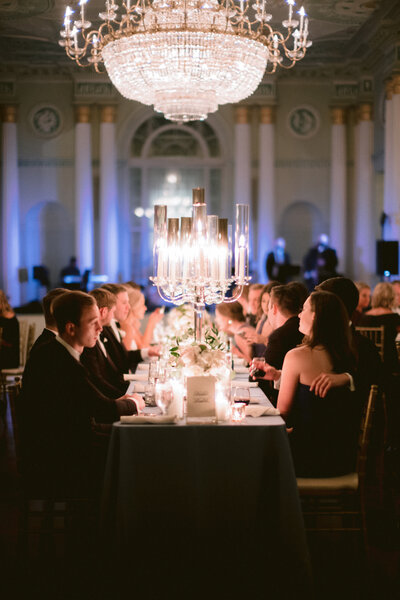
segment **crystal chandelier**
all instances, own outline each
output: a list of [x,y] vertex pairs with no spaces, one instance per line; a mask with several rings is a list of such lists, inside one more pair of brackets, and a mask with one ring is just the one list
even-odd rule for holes
[[104,12],[98,14],[103,23],[95,30],[86,16],[85,6],[88,0],[80,0],[80,16],[72,20],[73,11],[67,6],[60,43],[69,57],[82,67],[92,65],[100,73],[103,63],[112,82],[124,97],[150,105],[173,121],[182,122],[206,118],[208,113],[216,111],[219,104],[239,102],[253,93],[261,81],[265,71],[272,73],[280,66],[290,68],[303,58],[311,43],[308,39],[308,21],[303,6],[298,12],[298,19],[294,14],[295,0],[288,0],[288,18],[282,22],[283,32],[273,29],[269,23],[273,16],[267,10],[267,0],[258,0],[254,3],[230,0],[125,0],[121,7],[113,0],[106,0]]
[[[177,305],[191,302],[195,311],[195,338],[201,341],[202,315],[206,304],[212,304],[236,300],[241,294],[244,285],[248,284],[250,280],[248,271],[249,257],[249,206],[242,204],[236,204],[235,253],[235,270],[232,276],[232,238],[227,219],[222,219],[215,215],[207,215],[207,208],[204,198],[204,188],[194,188],[193,195],[192,217],[171,218],[167,218],[167,206],[158,204],[154,208],[154,240],[153,245],[154,275],[151,279],[156,286],[162,299]],[[233,297],[227,297],[226,293],[233,282],[237,283],[237,289]]]

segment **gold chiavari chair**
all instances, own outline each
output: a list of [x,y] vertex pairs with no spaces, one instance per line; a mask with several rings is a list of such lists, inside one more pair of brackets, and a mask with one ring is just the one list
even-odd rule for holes
[[298,478],[297,482],[307,531],[330,532],[338,531],[361,532],[366,550],[368,546],[366,523],[366,468],[370,437],[378,390],[377,385],[371,385],[369,396],[360,427],[356,471],[342,476],[325,478]]
[[383,363],[384,357],[384,326],[376,327],[369,327],[357,326],[355,329],[363,335],[367,337],[374,343],[378,350]]

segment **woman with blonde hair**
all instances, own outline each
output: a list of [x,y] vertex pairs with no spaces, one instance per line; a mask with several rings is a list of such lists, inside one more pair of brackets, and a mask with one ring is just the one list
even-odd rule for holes
[[0,369],[9,368],[15,368],[19,366],[19,324],[14,312],[4,292],[0,289]]
[[155,327],[163,319],[163,313],[159,307],[150,314],[144,333],[142,334],[140,328],[141,323],[145,315],[147,309],[144,295],[139,287],[128,284],[125,286],[128,293],[130,307],[130,311],[126,320],[120,323],[121,329],[125,331],[124,343],[125,347],[129,350],[141,349],[146,348],[151,344]]
[[381,282],[376,285],[373,291],[371,302],[372,308],[363,315],[359,322],[359,326],[372,327],[377,327],[384,326],[384,369],[386,374],[399,373],[399,362],[397,354],[395,339],[400,330],[400,315],[394,312],[395,296],[393,286],[387,282]]

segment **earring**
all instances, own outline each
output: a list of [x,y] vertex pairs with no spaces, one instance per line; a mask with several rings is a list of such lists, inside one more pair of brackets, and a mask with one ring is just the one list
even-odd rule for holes
[[230,318],[228,321],[228,325],[231,325],[232,324],[232,320]]

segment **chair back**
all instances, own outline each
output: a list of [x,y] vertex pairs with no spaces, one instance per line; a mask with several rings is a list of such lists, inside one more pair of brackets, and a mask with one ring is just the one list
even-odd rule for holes
[[355,329],[365,336],[369,338],[376,346],[379,352],[382,361],[383,363],[384,357],[384,327],[383,325],[379,327],[369,327],[357,326]]
[[23,364],[25,365],[27,358],[35,340],[36,327],[36,323],[29,323],[28,335],[27,344],[27,350],[25,358],[25,362]]
[[359,443],[357,462],[357,471],[360,480],[365,478],[367,455],[369,443],[371,435],[373,416],[375,411],[378,392],[378,385],[372,385],[370,391],[368,399],[360,426]]
[[24,366],[26,361],[28,345],[29,327],[29,323],[23,320],[19,320],[19,346],[20,366]]

